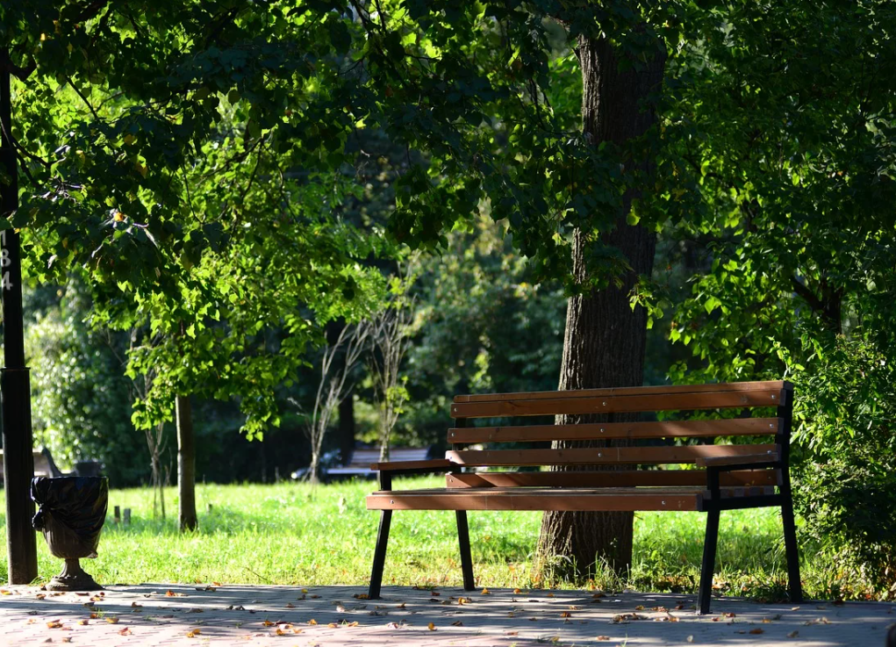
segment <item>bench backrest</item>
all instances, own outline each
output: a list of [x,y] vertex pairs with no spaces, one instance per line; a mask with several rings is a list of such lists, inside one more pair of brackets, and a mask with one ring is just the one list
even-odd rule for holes
[[[769,381],[702,385],[615,388],[566,391],[455,396],[450,412],[457,425],[448,430],[448,442],[454,447],[445,457],[465,467],[580,466],[626,466],[701,463],[704,459],[764,453],[778,457],[787,467],[794,387],[787,381]],[[616,471],[486,472],[449,474],[448,487],[504,487],[532,485],[593,487],[643,485],[705,485],[706,477],[702,470],[634,470],[623,473]],[[463,446],[496,443],[527,443],[543,441],[595,441],[626,440],[622,445],[637,445],[640,440],[707,438],[734,437],[734,444],[667,444],[659,446],[611,446],[605,442],[596,447],[553,449],[467,449]],[[763,417],[637,422],[614,421],[618,414],[654,412],[768,408],[775,408],[775,415]],[[469,426],[470,419],[570,415],[603,422],[522,426]],[[722,485],[779,485],[781,470],[746,470],[722,475]],[[752,437],[763,437],[761,445],[743,442]]]

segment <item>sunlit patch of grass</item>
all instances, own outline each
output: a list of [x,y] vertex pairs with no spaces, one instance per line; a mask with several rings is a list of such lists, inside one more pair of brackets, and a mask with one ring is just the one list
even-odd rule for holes
[[[113,490],[110,494],[110,511],[96,561],[85,560],[84,567],[103,583],[172,582],[208,582],[313,585],[337,584],[364,585],[368,582],[379,514],[365,508],[365,497],[374,487],[372,482],[359,481],[314,487],[307,484],[247,485],[197,485],[199,531],[182,535],[176,530],[177,490],[167,489],[168,519],[152,519],[152,492],[147,489]],[[632,571],[625,581],[598,576],[592,584],[599,587],[626,586],[642,590],[694,592],[700,572],[705,516],[700,513],[657,513],[638,513],[635,524],[635,551]],[[773,599],[783,594],[786,570],[781,543],[781,517],[772,509],[725,512],[722,516],[716,582],[722,592]],[[448,512],[404,511],[394,514],[384,584],[458,586],[462,584],[454,513]],[[532,579],[532,561],[541,519],[541,512],[485,512],[469,514],[473,556],[478,584],[491,587],[528,588],[539,584]],[[812,547],[803,547],[803,578],[808,594],[844,593],[848,578],[814,557]],[[61,562],[51,556],[41,538],[39,542],[39,573],[47,579],[60,570]],[[435,477],[398,481],[396,488],[440,487],[444,480]],[[133,510],[130,526],[115,525],[110,514],[114,505]],[[6,560],[0,560],[0,576],[6,578]]]

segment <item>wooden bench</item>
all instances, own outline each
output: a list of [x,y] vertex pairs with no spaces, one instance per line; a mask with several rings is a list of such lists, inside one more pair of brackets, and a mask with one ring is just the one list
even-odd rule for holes
[[[380,489],[367,497],[367,509],[382,511],[368,597],[379,598],[392,512],[396,510],[456,510],[464,589],[475,589],[466,511],[479,510],[640,511],[702,511],[708,513],[699,593],[700,613],[709,613],[720,511],[773,506],[782,509],[790,598],[795,603],[802,599],[789,470],[789,439],[792,424],[793,388],[789,382],[774,381],[684,386],[639,387],[551,392],[456,396],[450,410],[456,426],[448,430],[448,441],[453,447],[445,459],[379,463],[371,465],[379,473]],[[623,421],[641,412],[740,410],[743,414],[754,408],[774,409],[772,416],[664,421]],[[554,416],[563,414],[586,418],[581,424],[471,427],[471,419],[531,416]],[[446,471],[446,488],[417,490],[392,490],[392,476],[426,473]],[[470,444],[528,443],[541,441],[598,441],[596,447],[568,449],[469,449]],[[511,471],[521,466],[551,466],[552,471]],[[713,443],[719,438],[733,438],[733,444],[686,444],[678,441]],[[608,446],[611,439],[627,441],[625,446]],[[760,438],[761,444],[746,444],[748,438]],[[467,468],[486,468],[490,471],[468,472]]]

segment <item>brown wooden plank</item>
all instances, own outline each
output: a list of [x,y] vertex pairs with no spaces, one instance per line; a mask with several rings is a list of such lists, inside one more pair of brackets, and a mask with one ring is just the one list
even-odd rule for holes
[[775,444],[762,445],[707,445],[652,447],[616,447],[577,449],[533,449],[511,450],[467,450],[446,452],[446,458],[459,465],[471,467],[525,466],[546,465],[571,465],[626,464],[639,463],[652,464],[695,463],[697,459],[724,456],[739,456],[778,451]]
[[458,395],[454,397],[454,403],[491,402],[513,400],[553,399],[559,397],[595,397],[629,395],[651,395],[693,393],[703,393],[732,391],[737,392],[763,390],[793,389],[792,383],[785,381],[754,381],[750,382],[685,385],[670,385],[639,387],[619,387],[599,389],[586,389],[562,391],[521,392],[498,394],[482,394]]
[[449,443],[528,442],[562,440],[586,440],[618,438],[706,437],[748,435],[773,435],[778,433],[782,421],[778,418],[738,418],[740,419],[612,423],[491,427],[452,428],[448,430],[447,439]]
[[637,491],[625,492],[616,491],[610,492],[582,490],[544,490],[535,492],[528,490],[494,493],[488,490],[478,491],[476,495],[471,495],[463,490],[430,490],[426,491],[400,491],[375,493],[366,497],[367,508],[371,510],[515,510],[612,511],[697,510],[702,501],[703,491],[683,492],[646,493]]
[[487,402],[455,403],[451,405],[451,418],[475,418],[490,417],[556,415],[563,414],[578,415],[623,412],[643,412],[777,406],[784,403],[787,391],[783,389],[762,390],[648,395],[633,395],[590,397],[561,397],[527,400],[511,400]]
[[[577,487],[581,488],[655,486],[695,486],[704,487],[708,484],[705,470],[635,470],[630,471],[574,472],[502,472],[452,473],[446,476],[446,487],[453,488],[537,487]],[[778,484],[777,470],[762,469],[720,473],[720,485],[725,486],[774,486]]]
[[409,461],[379,462],[371,464],[370,468],[375,471],[393,471],[410,470],[431,469],[435,470],[450,469],[454,466],[451,461],[446,459],[433,459],[431,460]]
[[774,452],[768,453],[764,452],[754,454],[738,456],[700,457],[696,459],[696,464],[701,467],[722,466],[726,465],[747,464],[770,462],[778,460],[778,453]]

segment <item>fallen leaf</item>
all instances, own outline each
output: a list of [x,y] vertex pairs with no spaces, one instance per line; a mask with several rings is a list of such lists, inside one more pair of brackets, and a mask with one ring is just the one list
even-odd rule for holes
[[611,639],[610,637],[605,635],[600,635],[602,636],[598,636],[594,639],[597,641],[610,641]]
[[562,612],[560,615],[561,618],[569,618],[571,617],[571,613],[569,612]]
[[433,624],[435,623],[430,622],[427,626],[430,631],[435,631],[437,630],[435,625]]
[[431,594],[431,596],[436,597],[440,596],[440,592],[434,590],[430,592]]
[[761,628],[757,627],[751,630],[747,633],[756,635],[763,634],[765,630]]
[[316,620],[315,619],[311,619],[308,621],[308,625],[314,626],[318,624]]
[[268,627],[273,626],[275,623],[269,620],[266,619],[262,622],[263,626]]
[[87,625],[89,624],[89,620],[87,619],[82,619],[78,621],[79,626],[80,625]]
[[463,626],[463,622],[458,620],[452,623],[451,622],[452,626]]
[[328,626],[330,628],[337,628],[338,626],[338,624],[336,623],[328,623],[327,627]]
[[555,597],[553,593],[548,593],[546,597],[551,598]]
[[514,594],[518,594],[517,595],[524,593],[523,592],[521,589],[517,588],[515,589],[514,590]]
[[167,590],[165,594],[165,597],[187,597],[187,595],[183,593],[177,592],[175,592],[171,590]]
[[186,637],[191,638],[193,638],[198,635],[201,635],[201,630],[198,628],[191,630],[186,633]]
[[119,622],[119,618],[114,616],[110,616],[105,618],[106,622],[110,624],[116,624]]
[[481,593],[483,595],[490,595],[490,591],[486,588],[484,588]]
[[646,608],[642,605],[639,605],[635,607],[636,612],[637,611],[642,611]]
[[62,627],[62,623],[58,620],[51,620],[46,623],[48,628],[53,629]]
[[291,609],[295,608],[295,605],[290,602],[288,602],[285,606],[285,608],[287,608]]
[[133,635],[133,634],[130,629],[131,628],[126,627],[120,630],[119,629],[119,634],[123,636]]
[[366,594],[360,593],[362,594],[357,594],[353,595],[353,598],[362,600],[366,600],[370,598],[369,597],[368,594]]
[[70,643],[72,642],[72,638],[67,636],[66,637],[62,637],[61,640],[62,643]]
[[787,636],[789,638],[797,638],[799,634],[799,632],[798,630],[794,630],[794,631],[788,633]]
[[39,593],[36,595],[36,599],[41,600],[45,599],[47,594]]
[[506,635],[511,636],[517,636],[519,632],[517,631],[508,631],[507,630]]

